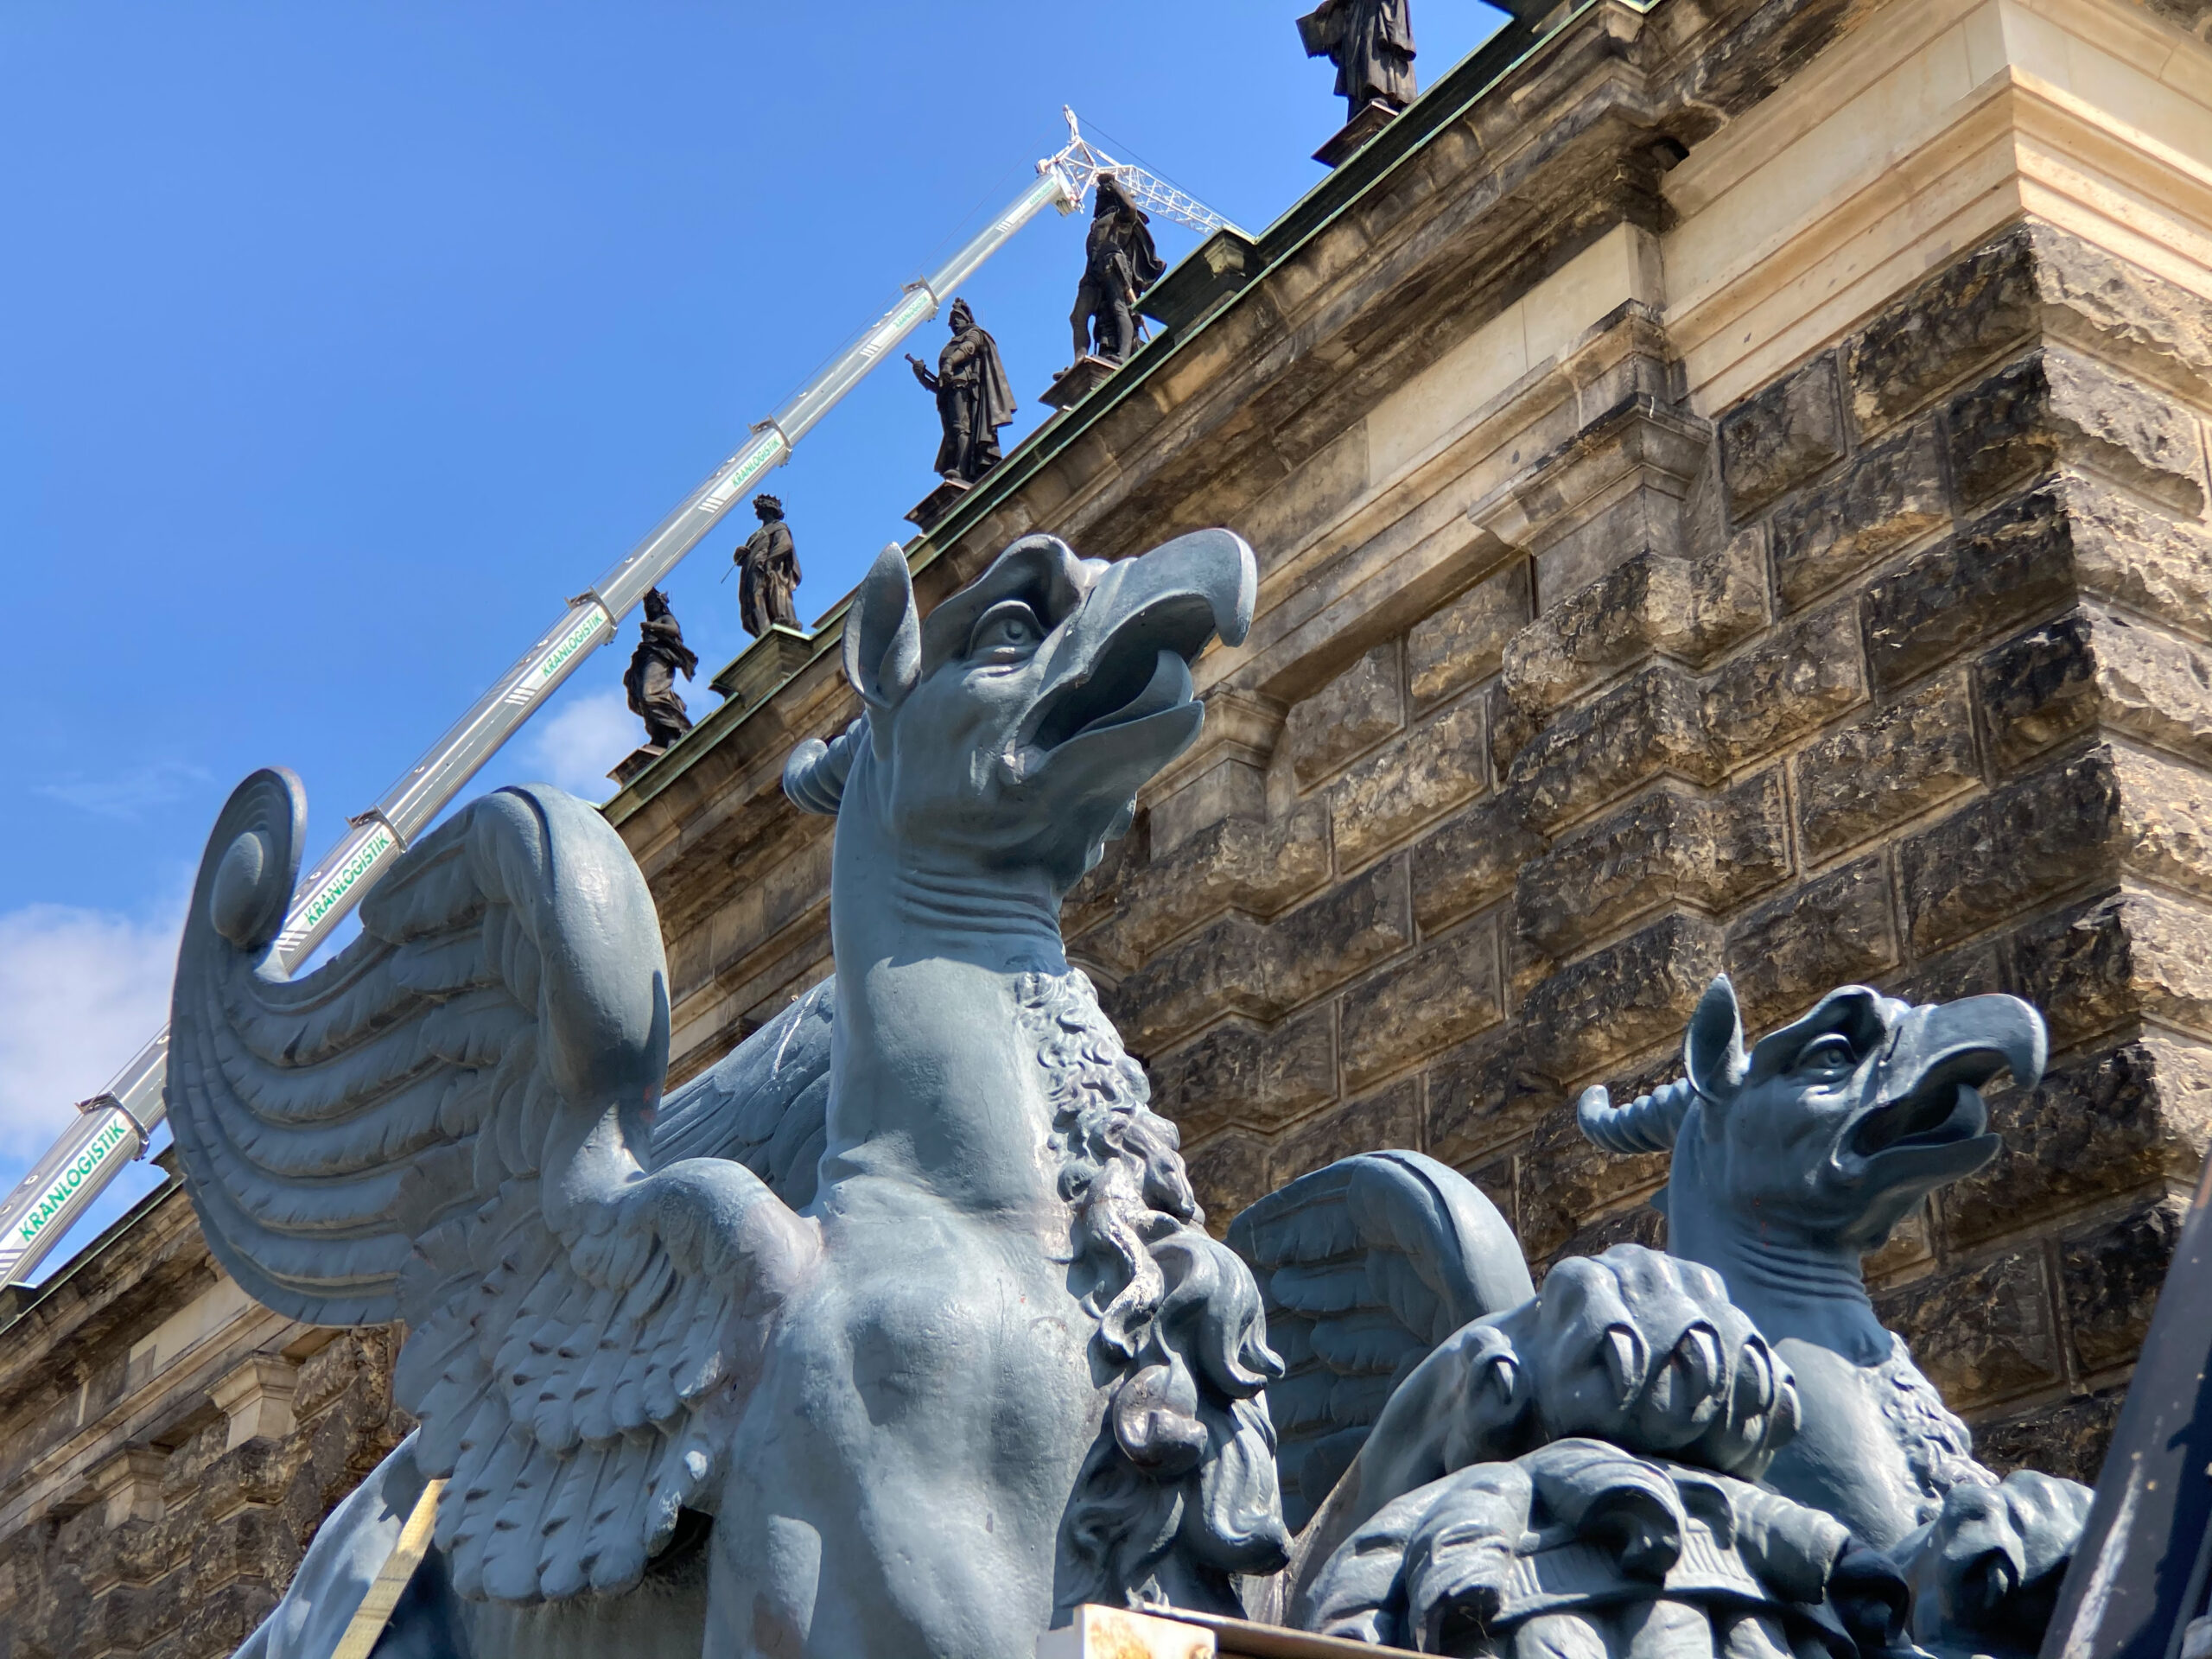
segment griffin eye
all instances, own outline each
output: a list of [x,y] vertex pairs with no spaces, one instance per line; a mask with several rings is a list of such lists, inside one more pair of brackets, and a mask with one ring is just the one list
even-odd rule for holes
[[1831,1035],[1817,1039],[1801,1053],[1794,1069],[1799,1071],[1847,1071],[1855,1069],[1858,1057],[1847,1039],[1839,1035]]
[[1008,600],[994,606],[979,619],[970,636],[968,656],[998,662],[1014,661],[1033,652],[1045,637],[1045,630],[1033,612],[1022,601]]

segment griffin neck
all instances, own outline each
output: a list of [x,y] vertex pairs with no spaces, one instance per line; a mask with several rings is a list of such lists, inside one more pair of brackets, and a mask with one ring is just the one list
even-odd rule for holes
[[1002,1214],[1065,1233],[1068,1209],[1058,1195],[1047,1143],[1051,1122],[1035,1041],[1019,1020],[1020,983],[1024,974],[1067,972],[1058,928],[1058,897],[1036,872],[989,870],[918,847],[890,833],[874,794],[875,766],[856,766],[838,817],[832,871],[831,932],[837,971],[833,1077],[824,1186],[843,1184],[849,1199],[864,1198],[871,1179],[924,1189],[970,1214]]
[[1792,1338],[1825,1347],[1860,1365],[1880,1363],[1891,1354],[1891,1337],[1876,1316],[1865,1287],[1861,1250],[1837,1240],[1815,1236],[1786,1222],[1758,1214],[1745,1217],[1715,1203],[1694,1180],[1683,1180],[1683,1148],[1677,1147],[1675,1175],[1669,1185],[1669,1252],[1711,1268],[1723,1277],[1732,1300],[1772,1343]]

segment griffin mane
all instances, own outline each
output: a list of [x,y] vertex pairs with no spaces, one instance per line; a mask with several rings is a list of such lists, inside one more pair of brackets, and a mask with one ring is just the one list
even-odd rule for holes
[[[1055,1599],[1059,1607],[1121,1599],[1117,1586],[1133,1586],[1131,1599],[1239,1610],[1228,1575],[1275,1572],[1287,1557],[1276,1487],[1274,1433],[1260,1394],[1284,1368],[1267,1345],[1259,1289],[1243,1262],[1208,1235],[1180,1157],[1175,1125],[1149,1110],[1147,1082],[1099,1007],[1090,982],[1078,970],[1024,974],[1017,989],[1019,1018],[1045,1071],[1060,1194],[1074,1207],[1071,1274],[1083,1306],[1098,1321],[1094,1349],[1112,1378],[1107,1421],[1086,1457],[1063,1523]],[[1177,1541],[1212,1571],[1209,1583],[1160,1580]]]

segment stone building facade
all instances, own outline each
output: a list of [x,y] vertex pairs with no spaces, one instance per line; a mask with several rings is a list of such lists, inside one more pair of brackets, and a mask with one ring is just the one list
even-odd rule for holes
[[[2212,0],[1585,0],[1535,5],[1255,239],[1220,232],[1154,291],[1158,336],[1108,382],[1039,429],[910,552],[925,607],[1033,529],[1113,558],[1207,524],[1239,530],[1261,558],[1260,612],[1246,644],[1200,661],[1207,726],[1066,907],[1067,934],[1180,1130],[1211,1220],[1348,1151],[1411,1145],[1464,1169],[1499,1202],[1537,1264],[1630,1236],[1656,1242],[1662,1159],[1614,1160],[1582,1144],[1570,1103],[1592,1081],[1630,1092],[1667,1077],[1695,995],[1725,969],[1763,1028],[1850,979],[1925,998],[2009,988],[2044,1007],[2054,1034],[2047,1081],[1991,1099],[2007,1152],[1913,1219],[1873,1265],[1880,1303],[1996,1461],[2093,1477],[2212,1122]],[[309,1332],[251,1306],[214,1268],[172,1186],[31,1298],[12,1290],[0,1339],[0,1659],[216,1659],[274,1599],[327,1507],[404,1432],[385,1391],[390,1334]],[[833,614],[806,647],[779,635],[718,677],[735,694],[607,805],[659,903],[674,982],[676,1078],[697,1073],[828,971],[829,824],[791,809],[778,784],[790,747],[852,718]]]
[[[968,581],[1015,535],[1043,529],[1110,558],[1211,523],[1239,530],[1261,557],[1260,611],[1248,642],[1200,663],[1208,726],[1066,908],[1068,937],[1177,1123],[1213,1224],[1295,1175],[1362,1148],[1417,1147],[1465,1171],[1498,1201],[1538,1264],[1630,1236],[1657,1243],[1663,1158],[1612,1159],[1582,1142],[1571,1103],[1592,1081],[1628,1094],[1667,1077],[1697,994],[1725,969],[1762,1028],[1851,980],[1923,998],[2008,988],[2048,1011],[2055,1060],[2043,1086],[1992,1099],[2005,1154],[1932,1202],[1872,1264],[1880,1305],[1997,1460],[2093,1477],[2212,1118],[2212,574],[2203,423],[2212,397],[2212,6],[2105,0],[1591,0],[1465,63],[1255,243],[1218,234],[1155,296],[1163,338],[1021,448],[912,552],[924,605]],[[852,718],[830,619],[805,665],[718,711],[607,808],[652,880],[671,947],[679,1077],[709,1064],[825,972],[829,828],[782,802],[777,776],[791,744]]]

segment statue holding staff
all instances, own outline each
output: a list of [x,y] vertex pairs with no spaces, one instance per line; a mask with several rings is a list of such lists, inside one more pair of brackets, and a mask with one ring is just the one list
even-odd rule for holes
[[996,429],[1011,423],[1016,406],[997,346],[991,335],[978,326],[966,301],[956,298],[950,315],[951,338],[944,348],[935,373],[911,353],[906,354],[918,383],[937,398],[943,435],[934,468],[946,480],[972,485],[1002,457]]

